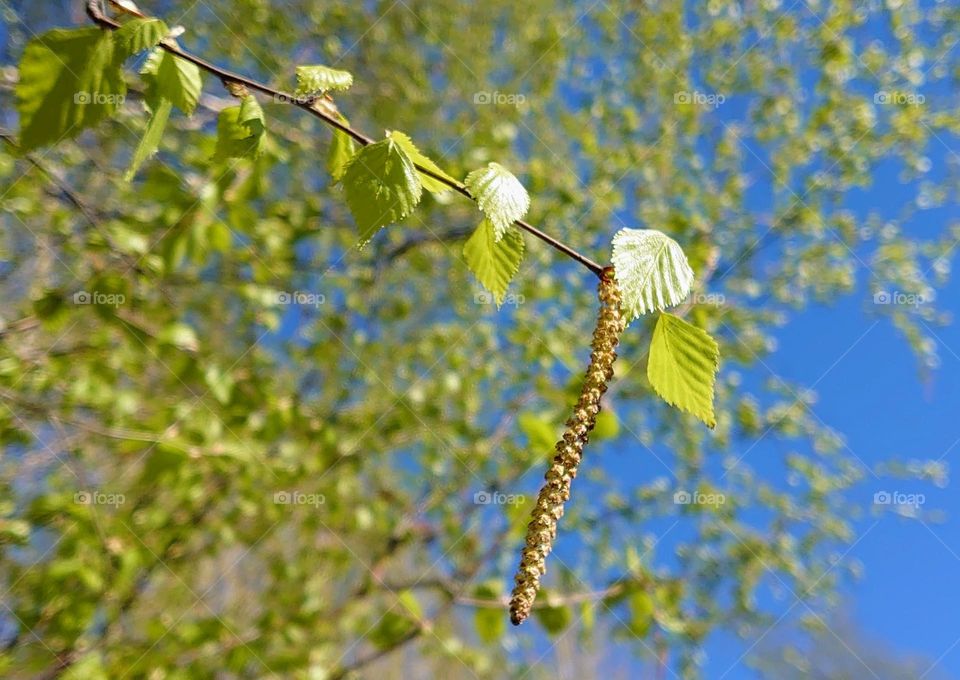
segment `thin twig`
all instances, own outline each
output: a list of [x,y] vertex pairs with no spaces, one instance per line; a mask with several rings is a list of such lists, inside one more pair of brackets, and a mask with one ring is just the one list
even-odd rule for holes
[[[195,65],[225,82],[232,82],[271,97],[276,101],[285,102],[303,110],[318,118],[328,125],[346,134],[363,146],[373,144],[375,140],[356,130],[330,113],[315,105],[317,100],[312,98],[298,97],[269,86],[247,77],[219,67],[204,59],[182,49],[173,40],[165,39],[158,44],[164,50]],[[525,221],[517,219],[514,224],[586,267],[599,278],[603,272],[603,267],[566,244]],[[103,13],[99,0],[87,0],[87,13],[91,20],[102,28],[112,30],[120,28],[121,24]],[[418,171],[442,183],[471,200],[476,200],[464,185],[430,169],[418,164],[414,164]]]
[[470,235],[472,229],[466,228],[453,228],[446,232],[438,234],[423,234],[415,235],[393,248],[385,254],[384,258],[386,262],[392,262],[404,255],[409,251],[425,244],[459,240]]
[[[93,211],[80,197],[76,191],[57,173],[45,165],[31,154],[26,154],[25,158],[29,163],[49,178],[65,199],[77,208],[90,225],[99,229],[100,223]],[[0,138],[12,148],[19,153],[19,146],[10,134],[0,130]]]
[[[434,578],[408,582],[388,582],[383,584],[386,589],[397,592],[410,589],[438,590],[458,605],[480,608],[507,609],[511,598],[508,594],[496,598],[481,598],[464,595],[459,592],[463,587],[447,579]],[[628,591],[628,589],[637,585],[643,585],[643,581],[633,578],[616,580],[609,585],[598,590],[587,590],[560,595],[551,595],[547,600],[535,603],[533,608],[552,608],[599,601],[618,596]]]

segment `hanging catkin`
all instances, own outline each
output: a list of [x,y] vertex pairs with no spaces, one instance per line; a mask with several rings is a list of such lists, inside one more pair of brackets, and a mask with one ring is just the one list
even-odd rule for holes
[[621,297],[612,266],[603,270],[598,291],[600,309],[592,342],[592,354],[579,399],[562,438],[555,446],[556,453],[548,470],[531,517],[510,603],[511,622],[517,626],[528,617],[540,585],[540,580],[546,571],[545,561],[552,548],[557,530],[557,524],[564,511],[564,504],[569,498],[571,483],[577,472],[583,450],[600,409],[600,400],[612,375],[616,353],[615,349],[626,324],[620,308]]

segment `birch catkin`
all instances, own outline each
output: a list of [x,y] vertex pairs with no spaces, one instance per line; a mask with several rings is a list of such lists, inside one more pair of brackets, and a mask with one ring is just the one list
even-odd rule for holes
[[555,446],[556,453],[548,470],[531,517],[510,603],[511,622],[517,626],[528,617],[540,586],[540,580],[546,571],[545,561],[552,548],[557,530],[557,524],[564,511],[564,504],[569,498],[571,484],[581,460],[583,449],[595,424],[602,396],[612,375],[616,353],[615,349],[626,324],[620,308],[621,297],[612,266],[603,270],[598,291],[600,309],[592,342],[592,354],[579,399],[561,440]]

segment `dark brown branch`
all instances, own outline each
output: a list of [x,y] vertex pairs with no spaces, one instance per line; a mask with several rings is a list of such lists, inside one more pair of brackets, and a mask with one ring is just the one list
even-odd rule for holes
[[[373,139],[351,127],[317,105],[318,99],[299,97],[274,88],[247,77],[222,68],[184,50],[172,40],[165,39],[158,45],[164,50],[195,65],[225,82],[232,82],[302,109],[332,127],[346,134],[363,146],[375,143]],[[586,267],[599,278],[602,273],[603,267],[571,247],[523,220],[516,220],[514,224]],[[120,24],[102,12],[100,0],[87,0],[87,13],[91,20],[104,29],[115,30],[119,28]],[[444,184],[471,200],[475,200],[467,188],[461,184],[418,164],[414,164],[419,171]]]

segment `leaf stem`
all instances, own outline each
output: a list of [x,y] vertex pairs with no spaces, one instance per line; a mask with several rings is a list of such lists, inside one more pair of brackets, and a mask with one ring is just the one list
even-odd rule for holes
[[[195,65],[199,68],[217,77],[222,81],[240,84],[250,89],[272,97],[276,101],[288,103],[307,112],[332,127],[348,135],[361,145],[373,144],[375,140],[346,124],[336,117],[314,105],[316,98],[299,97],[220,67],[183,49],[172,40],[164,39],[158,44],[162,49]],[[516,220],[514,224],[587,268],[598,278],[602,277],[603,267],[570,246],[523,220]],[[105,15],[102,8],[101,0],[87,0],[86,11],[90,19],[101,28],[112,30],[120,28],[121,24],[112,18]],[[418,164],[414,165],[419,171],[448,186],[469,199],[476,200],[460,182],[452,180]],[[145,18],[141,13],[135,15]]]

